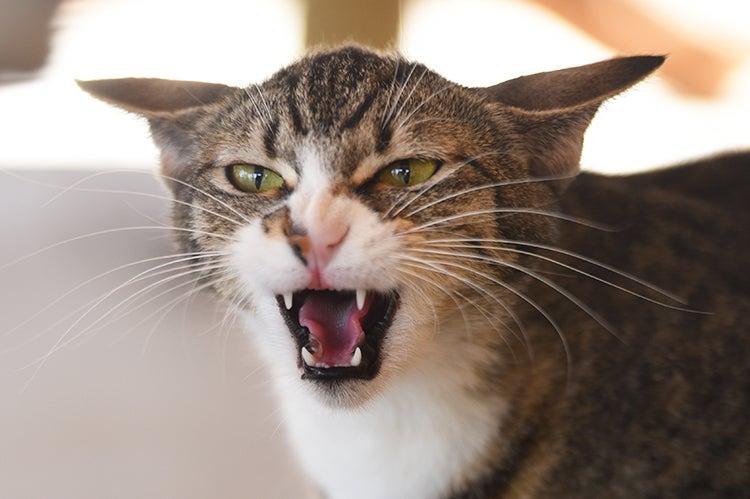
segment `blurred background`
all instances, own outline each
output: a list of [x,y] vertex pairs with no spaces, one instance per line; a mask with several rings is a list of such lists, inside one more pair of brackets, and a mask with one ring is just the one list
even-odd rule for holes
[[[612,174],[637,172],[750,145],[746,116],[750,101],[750,4],[736,1],[636,0],[272,0],[195,2],[183,0],[0,0],[0,498],[184,498],[297,497],[309,491],[288,450],[264,371],[247,345],[231,311],[214,302],[164,257],[171,255],[167,195],[153,175],[157,155],[144,122],[83,95],[73,79],[143,76],[211,81],[239,85],[259,82],[312,46],[349,41],[396,49],[463,85],[490,85],[519,75],[589,63],[620,54],[669,54],[669,59],[658,75],[603,106],[585,137],[582,168]],[[159,264],[161,271],[144,273]]]

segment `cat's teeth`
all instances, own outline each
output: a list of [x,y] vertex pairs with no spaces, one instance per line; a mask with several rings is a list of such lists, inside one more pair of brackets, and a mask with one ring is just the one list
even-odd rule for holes
[[315,360],[313,354],[306,348],[308,347],[302,347],[301,351],[301,355],[306,365],[313,367],[315,366]]
[[350,364],[351,366],[356,367],[360,365],[362,357],[362,355],[361,351],[359,347],[357,347],[354,352],[351,359]]
[[356,292],[356,304],[358,309],[361,310],[363,309],[366,297],[366,290],[361,289],[357,289]]
[[292,308],[293,304],[293,294],[291,293],[284,293],[283,296],[284,301],[286,309],[289,310]]

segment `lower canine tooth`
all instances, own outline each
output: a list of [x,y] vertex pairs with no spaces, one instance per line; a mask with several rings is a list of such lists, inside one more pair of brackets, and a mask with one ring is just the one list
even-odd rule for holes
[[354,352],[352,356],[350,364],[352,365],[350,366],[356,367],[360,365],[362,357],[362,355],[361,351],[359,347],[357,347]]
[[358,309],[361,310],[363,308],[366,296],[366,290],[361,289],[357,289],[356,292],[356,304]]
[[308,347],[302,347],[301,351],[301,355],[306,365],[313,367],[314,367],[315,363],[315,360],[313,354],[306,348]]
[[284,293],[283,296],[284,301],[286,309],[288,310],[292,308],[293,302],[293,297],[292,293]]

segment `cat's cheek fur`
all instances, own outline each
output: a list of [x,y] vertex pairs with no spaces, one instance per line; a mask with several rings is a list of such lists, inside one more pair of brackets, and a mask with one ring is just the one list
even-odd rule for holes
[[237,240],[230,249],[232,264],[238,275],[246,293],[250,294],[254,301],[264,297],[269,297],[292,290],[303,288],[307,285],[309,278],[307,271],[304,266],[294,254],[286,238],[270,237],[265,234],[260,220],[255,220],[238,231],[235,236]]

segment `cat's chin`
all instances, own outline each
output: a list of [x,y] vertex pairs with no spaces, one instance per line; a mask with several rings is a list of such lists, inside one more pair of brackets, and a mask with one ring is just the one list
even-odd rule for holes
[[286,296],[277,296],[278,307],[297,347],[297,365],[302,380],[314,385],[325,394],[326,399],[352,398],[346,392],[362,392],[360,385],[367,384],[378,375],[382,361],[382,344],[400,303],[400,297],[396,291],[381,292],[349,290],[305,289]]

